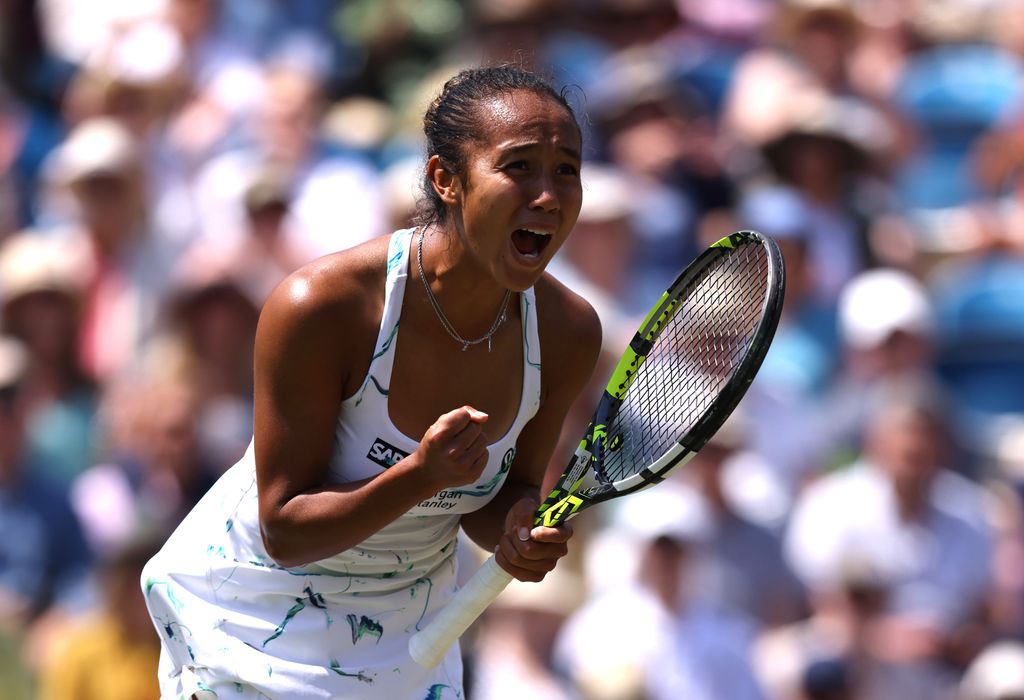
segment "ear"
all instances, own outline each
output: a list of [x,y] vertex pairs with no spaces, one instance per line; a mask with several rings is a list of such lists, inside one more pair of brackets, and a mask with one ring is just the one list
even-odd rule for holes
[[462,187],[460,178],[436,154],[429,157],[426,168],[428,178],[435,191],[443,202],[450,207],[457,207],[461,202]]

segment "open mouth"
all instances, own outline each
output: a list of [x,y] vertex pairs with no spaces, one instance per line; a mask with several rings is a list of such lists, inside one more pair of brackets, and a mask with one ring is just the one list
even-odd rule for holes
[[545,248],[549,245],[552,237],[548,234],[542,233],[523,228],[515,230],[512,235],[512,241],[514,246],[518,253],[527,258],[539,258],[542,254]]

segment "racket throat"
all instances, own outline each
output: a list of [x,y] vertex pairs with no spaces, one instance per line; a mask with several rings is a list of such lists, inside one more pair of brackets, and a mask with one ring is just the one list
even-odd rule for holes
[[570,484],[563,482],[552,491],[538,509],[534,524],[550,527],[554,527],[578,514],[582,510],[601,501],[607,500],[615,495],[615,488],[611,485],[598,482],[594,479],[592,473],[588,472],[585,476]]

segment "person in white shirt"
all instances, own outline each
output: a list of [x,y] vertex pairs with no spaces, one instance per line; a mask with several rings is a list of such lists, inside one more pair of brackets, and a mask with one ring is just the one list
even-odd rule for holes
[[[806,488],[796,503],[785,539],[785,554],[819,606],[830,596],[838,593],[851,570],[870,571],[886,589],[885,607],[873,625],[871,654],[909,674],[940,679],[949,669],[969,659],[976,650],[961,647],[962,631],[977,623],[990,589],[992,538],[985,518],[983,489],[948,466],[951,452],[950,429],[937,394],[921,386],[893,385],[891,394],[869,421],[860,457],[852,466],[819,479]],[[912,700],[903,692],[901,700]]]

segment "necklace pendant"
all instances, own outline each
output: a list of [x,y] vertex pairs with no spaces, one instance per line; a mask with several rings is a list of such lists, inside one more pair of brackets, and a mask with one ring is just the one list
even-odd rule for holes
[[464,352],[468,350],[469,346],[469,343],[463,343],[462,347],[462,351]]

